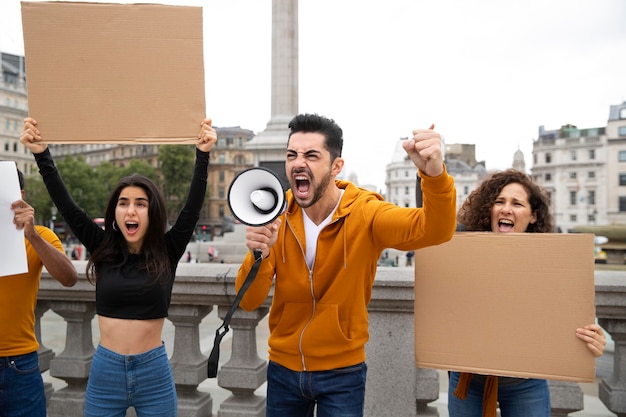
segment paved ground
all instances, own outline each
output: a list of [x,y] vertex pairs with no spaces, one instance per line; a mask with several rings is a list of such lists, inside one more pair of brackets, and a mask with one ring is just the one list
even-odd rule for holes
[[[63,351],[65,343],[65,325],[62,319],[53,312],[49,311],[42,317],[42,337],[44,345],[52,349],[58,354]],[[584,410],[569,415],[572,417],[610,417],[615,415],[608,410],[598,398],[598,382],[586,384],[580,384],[585,394],[584,401]],[[215,330],[221,323],[214,311],[201,323],[200,336],[201,351],[208,356],[213,346]],[[213,415],[217,415],[219,404],[229,396],[231,392],[218,387],[215,379],[208,379],[199,386],[200,390],[210,392],[213,398]],[[440,375],[441,394],[438,400],[429,405],[437,409],[440,417],[448,417],[447,408],[447,374],[441,370]],[[613,365],[613,353],[610,349],[605,355],[597,360],[596,365],[598,378],[607,378],[612,373]],[[259,323],[257,345],[260,358],[267,358],[267,341],[268,331],[266,318]],[[167,351],[171,353],[173,349],[174,329],[172,324],[166,320],[163,337],[165,341]],[[223,340],[220,346],[221,350],[221,362],[225,362],[229,359],[231,330]],[[53,383],[56,390],[65,386],[64,381],[50,377],[48,371],[43,374],[45,381]],[[92,329],[94,337],[94,346],[98,343],[99,336],[96,319],[94,320]],[[265,395],[265,385],[259,388],[259,395]]]

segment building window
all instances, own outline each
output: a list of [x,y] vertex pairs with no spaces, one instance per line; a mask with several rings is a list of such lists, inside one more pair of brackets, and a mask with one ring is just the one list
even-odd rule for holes
[[595,160],[595,149],[590,149],[588,152],[589,161],[590,160]]
[[575,191],[570,191],[570,205],[575,206],[577,203],[577,192]]
[[546,153],[545,156],[545,161],[547,164],[551,163],[551,153]]
[[619,176],[619,185],[621,186],[625,186],[626,184],[626,173],[620,173]]
[[408,195],[409,193],[409,188],[407,185],[405,188],[405,195]]
[[622,150],[621,149],[618,153],[618,161],[621,162],[626,162],[626,151]]
[[221,219],[225,214],[224,205],[220,204],[218,207],[218,215]]
[[626,136],[626,126],[619,126],[618,129],[618,134],[621,138],[622,137]]
[[550,181],[552,180],[551,175],[551,173],[546,173],[545,176],[546,181]]
[[225,155],[223,154],[219,154],[218,160],[221,164],[225,163]]
[[570,217],[570,221],[572,222],[576,222],[577,220],[577,216],[574,214],[573,214],[568,217]]
[[577,152],[576,150],[572,150],[570,153],[570,158],[572,161],[576,161],[577,159]]
[[225,197],[225,188],[223,186],[219,186],[218,189],[218,198],[220,199],[224,199]]
[[576,179],[577,177],[577,173],[575,172],[570,172],[569,174],[569,178],[572,179]]
[[219,171],[218,177],[218,181],[220,182],[224,182],[225,180],[225,175],[224,171]]
[[589,190],[588,195],[587,201],[588,205],[594,205],[596,204],[595,199],[595,190]]
[[588,179],[595,179],[595,171],[588,171],[587,176]]
[[620,196],[619,199],[619,211],[622,212],[626,212],[626,196]]

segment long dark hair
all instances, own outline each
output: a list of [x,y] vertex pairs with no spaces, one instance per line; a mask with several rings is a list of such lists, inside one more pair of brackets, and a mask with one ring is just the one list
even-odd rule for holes
[[120,194],[124,188],[131,186],[140,187],[146,192],[149,202],[148,212],[149,224],[139,255],[141,259],[139,267],[146,270],[158,280],[168,279],[171,273],[170,265],[164,238],[167,225],[167,216],[164,198],[158,187],[148,178],[138,173],[122,178],[112,192],[108,201],[104,217],[105,221],[104,238],[100,245],[93,252],[88,261],[86,274],[89,281],[94,284],[97,277],[99,267],[104,264],[121,265],[127,262],[130,253],[125,239],[122,233],[114,228],[116,207]]
[[494,172],[483,181],[467,198],[459,210],[457,216],[457,221],[469,231],[491,231],[491,210],[496,199],[504,187],[512,183],[518,183],[527,191],[531,211],[536,215],[536,223],[528,225],[526,232],[537,233],[547,233],[554,232],[553,218],[550,209],[550,199],[546,191],[538,185],[525,173],[514,169]]

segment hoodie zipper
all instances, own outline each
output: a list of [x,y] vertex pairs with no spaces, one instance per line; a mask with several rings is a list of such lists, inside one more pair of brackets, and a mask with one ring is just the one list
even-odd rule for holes
[[[308,278],[310,291],[312,300],[312,306],[311,315],[309,319],[303,328],[300,334],[298,343],[300,352],[303,371],[307,371],[303,349],[303,340],[304,334],[308,327],[311,323],[315,315],[316,309],[316,299],[314,289],[313,274],[313,270],[315,265],[315,261],[314,259],[313,266],[309,270]],[[298,239],[297,240],[304,260],[306,265],[306,255]],[[325,226],[320,232],[320,235],[323,230],[331,224],[335,223],[339,219],[335,219]],[[291,229],[291,227],[287,218],[287,223]],[[317,258],[317,254],[316,252],[315,259]],[[292,229],[292,233],[295,235]],[[318,240],[319,242],[319,235]]]
[[311,315],[308,321],[303,328],[300,334],[299,341],[299,347],[303,369],[303,371],[307,371],[305,361],[303,350],[303,339],[304,333],[312,321],[314,317],[316,309],[316,300],[314,292],[313,283],[313,271],[312,267],[309,271],[309,284],[311,293],[312,301],[312,308]]

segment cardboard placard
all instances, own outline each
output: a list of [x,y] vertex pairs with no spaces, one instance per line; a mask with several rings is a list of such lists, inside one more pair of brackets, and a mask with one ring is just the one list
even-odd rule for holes
[[205,118],[205,98],[202,17],[202,7],[175,6],[148,4],[123,4],[68,2],[21,2],[29,105],[29,115],[37,120],[44,139],[47,143],[196,143],[201,121]]
[[458,233],[447,243],[415,251],[415,354],[418,367],[493,375],[590,382],[595,379],[595,358],[582,341],[575,336],[575,329],[595,322],[594,239],[592,234],[511,233],[505,234],[464,232]]

